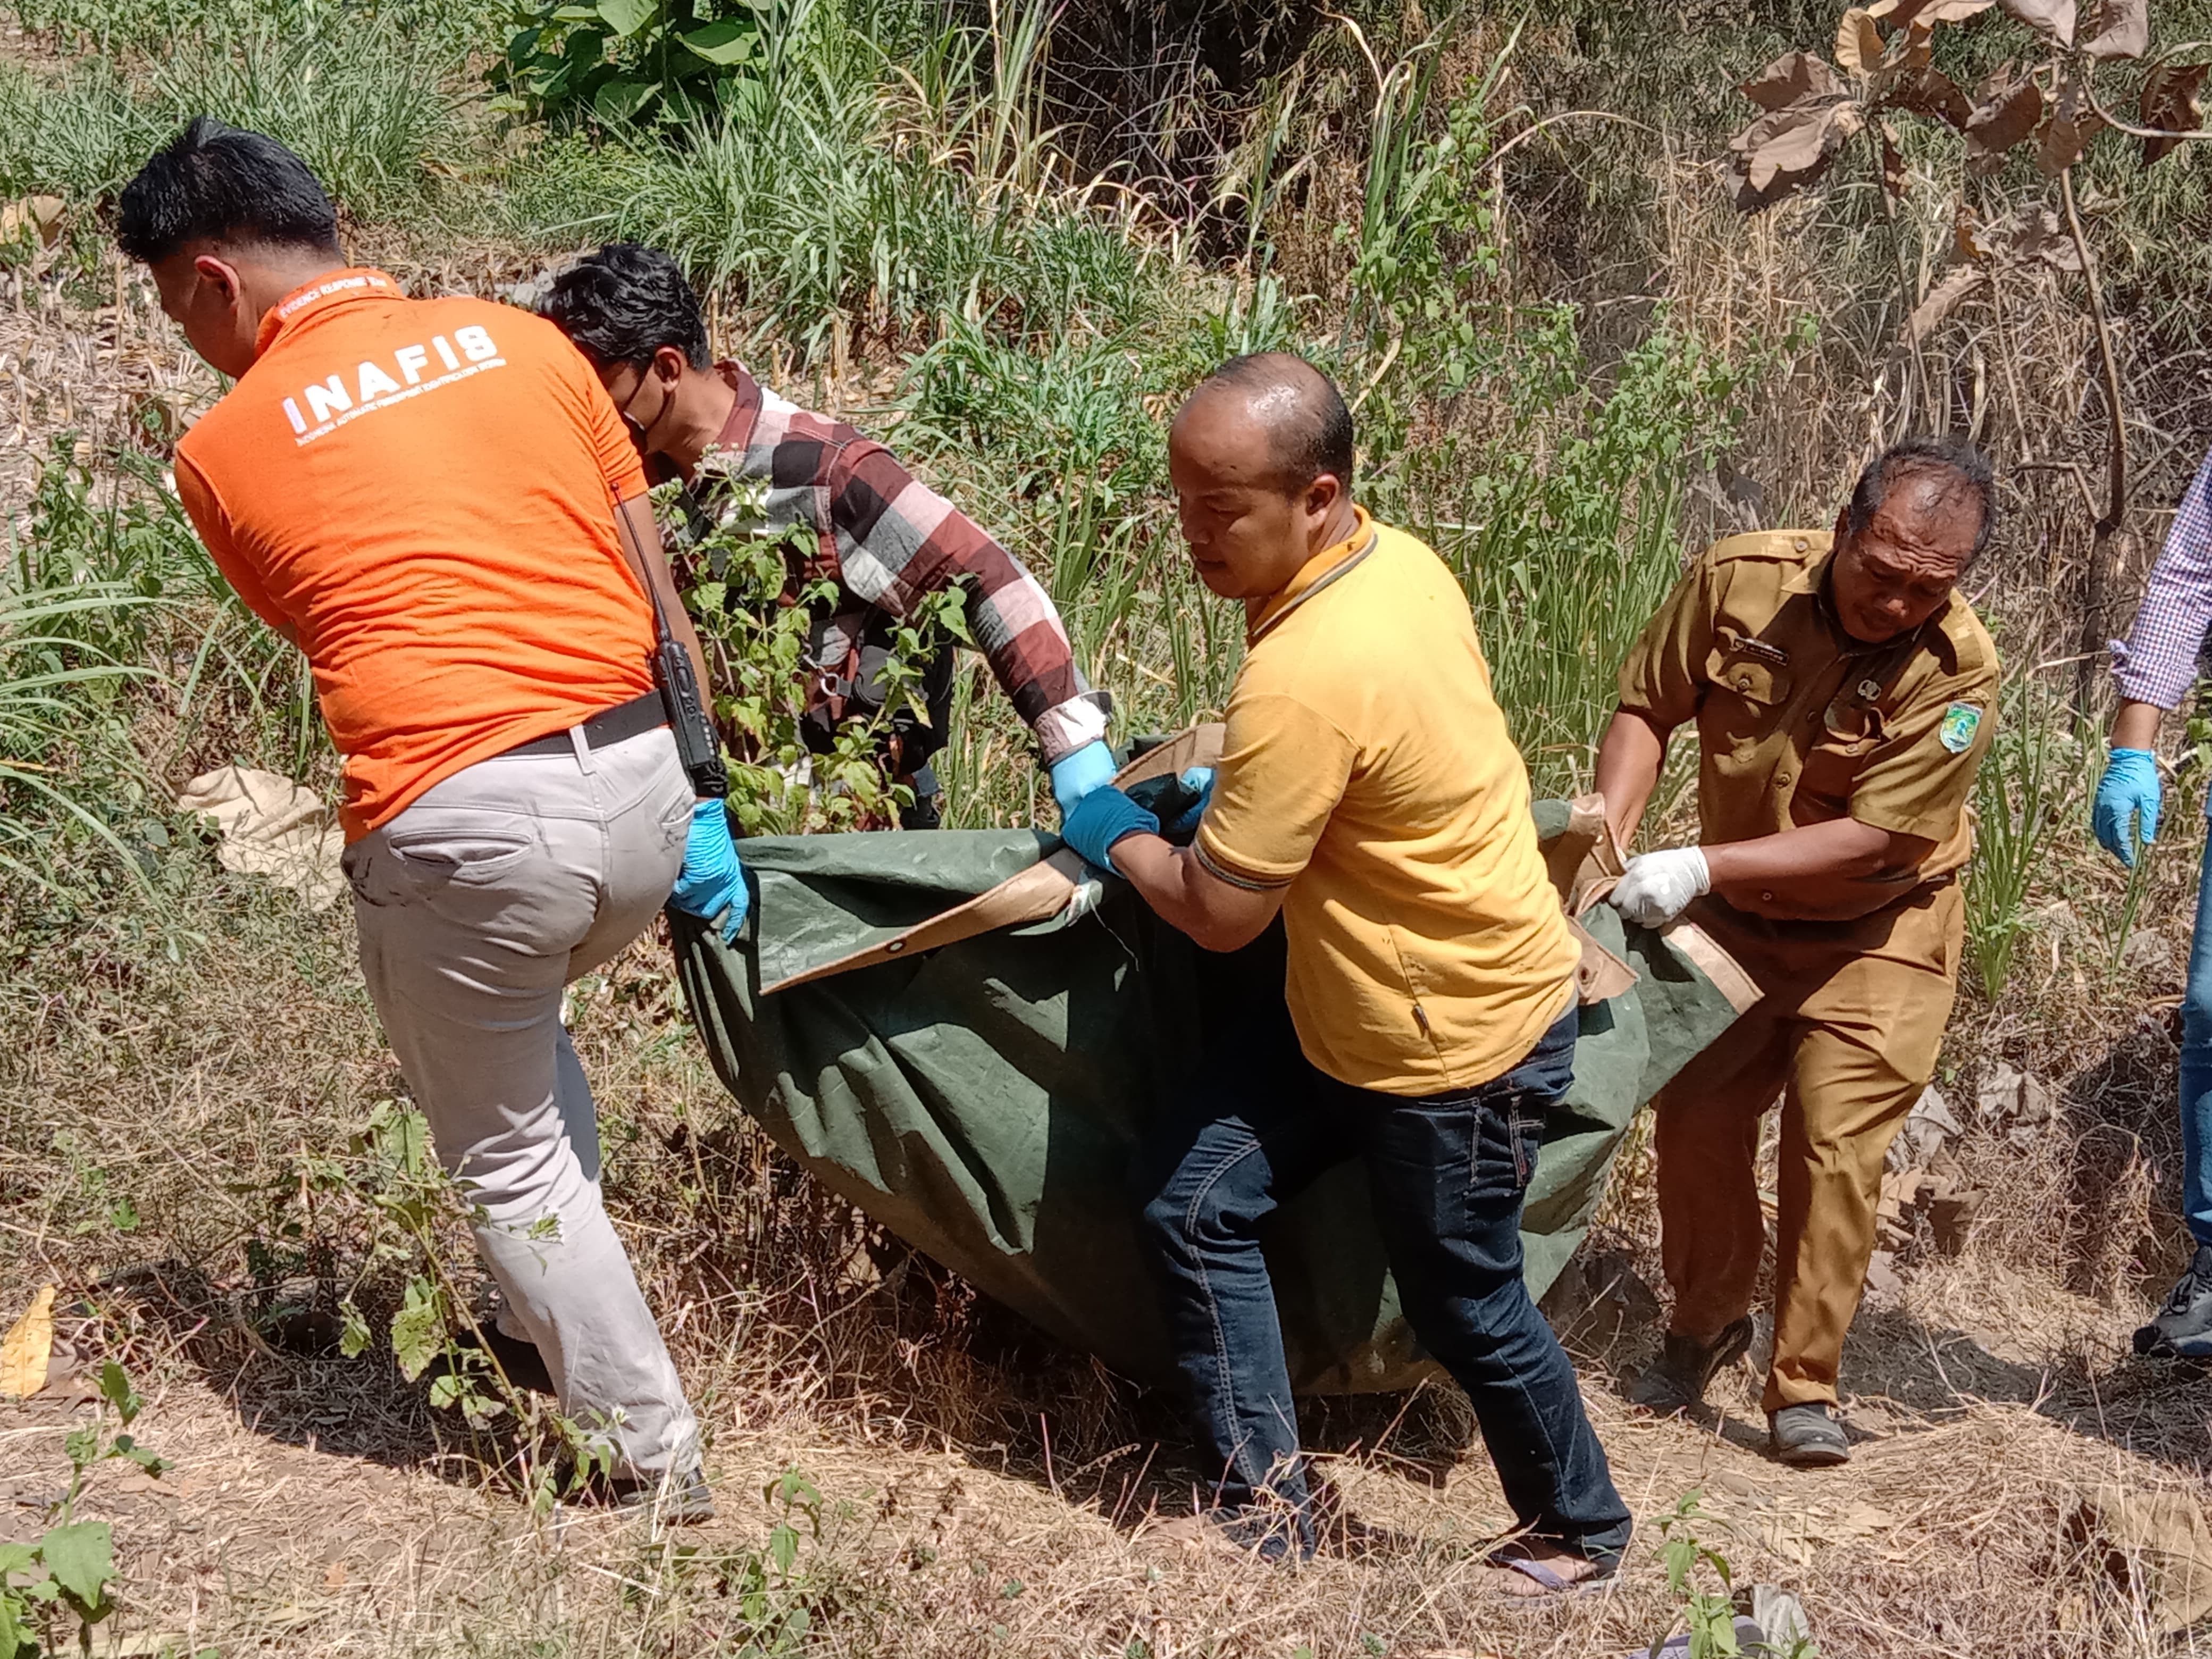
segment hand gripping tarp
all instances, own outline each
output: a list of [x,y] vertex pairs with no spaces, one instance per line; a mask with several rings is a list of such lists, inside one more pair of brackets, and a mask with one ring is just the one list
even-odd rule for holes
[[[717,1074],[781,1147],[829,1188],[990,1296],[1127,1374],[1158,1380],[1170,1374],[1163,1328],[1140,1243],[1132,1152],[1226,1006],[1282,994],[1280,928],[1234,956],[1209,955],[1153,916],[1139,897],[1038,831],[922,831],[749,839],[741,847],[755,893],[750,921],[736,945],[672,912],[682,981]],[[1538,803],[1534,815],[1563,900],[1587,928],[1574,1090],[1551,1115],[1523,1218],[1529,1289],[1541,1296],[1584,1236],[1634,1111],[1758,995],[1740,969],[1690,924],[1647,933],[1593,902],[1620,869],[1595,801]],[[1304,1393],[1360,1392],[1407,1388],[1432,1371],[1401,1316],[1359,1170],[1347,1163],[1282,1206],[1264,1235],[1295,1385]],[[1203,727],[1152,752],[1125,772],[1124,784],[1172,775],[1218,740]]]

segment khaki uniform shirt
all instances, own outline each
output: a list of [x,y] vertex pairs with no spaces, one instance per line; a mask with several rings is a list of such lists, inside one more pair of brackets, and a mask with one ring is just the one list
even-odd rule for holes
[[1936,844],[1921,863],[1865,877],[1866,902],[1830,909],[1790,911],[1788,895],[1761,895],[1768,913],[1820,921],[1861,915],[1951,876],[1966,862],[1972,847],[1966,812],[1975,776],[1994,730],[2000,664],[1993,642],[1969,604],[1954,592],[1945,607],[1907,637],[1870,646],[1845,634],[1826,599],[1826,574],[1833,538],[1823,532],[1780,530],[1727,538],[1695,561],[1647,629],[1619,673],[1620,705],[1670,729],[1694,718],[1700,739],[1699,806],[1702,841],[1725,844],[1844,817]]

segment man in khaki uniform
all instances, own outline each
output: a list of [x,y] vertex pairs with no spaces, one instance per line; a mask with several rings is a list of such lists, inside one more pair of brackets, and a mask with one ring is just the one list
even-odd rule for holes
[[1850,1445],[1832,1413],[1840,1357],[1872,1250],[1881,1171],[1889,1143],[1933,1073],[1960,967],[1965,915],[1957,878],[1972,850],[1965,810],[1993,727],[2000,666],[1992,641],[1954,585],[1992,531],[1993,488],[1988,464],[1961,444],[1915,439],[1889,450],[1866,470],[1832,533],[1784,530],[1725,538],[1692,565],[1620,671],[1620,704],[1601,745],[1595,781],[1624,847],[1636,832],[1674,728],[1695,720],[1700,746],[1700,844],[1633,858],[1613,901],[1632,921],[1660,927],[1688,907],[1761,986],[1765,997],[1726,1037],[1686,1068],[1655,1103],[1663,1261],[1675,1303],[1664,1354],[1634,1390],[1638,1403],[1668,1411],[1695,1404],[1715,1372],[1744,1353],[1765,1235],[1753,1168],[1762,1115],[1782,1096],[1773,1355],[1764,1401],[1778,1456],[1805,1466],[1846,1462]]

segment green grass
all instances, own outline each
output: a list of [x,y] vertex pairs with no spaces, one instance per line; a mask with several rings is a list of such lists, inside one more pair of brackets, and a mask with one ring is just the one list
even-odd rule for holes
[[1108,331],[1127,326],[1154,307],[1163,273],[1150,240],[1134,233],[1131,206],[1111,193],[1071,183],[1036,130],[1021,69],[985,52],[986,32],[956,24],[931,37],[915,61],[896,62],[830,0],[800,0],[761,75],[731,90],[726,112],[667,138],[653,131],[550,143],[515,176],[512,202],[516,222],[558,243],[591,239],[643,240],[670,251],[705,285],[722,289],[762,337],[819,356],[841,328],[848,343],[907,343],[947,315],[987,320],[995,330],[1042,334],[1084,319]]
[[2012,976],[2017,948],[2027,927],[2030,888],[2047,867],[2053,836],[2086,823],[2087,812],[2069,812],[2082,771],[2079,747],[2069,736],[2063,697],[2027,675],[2014,675],[2001,687],[1997,728],[1976,782],[1974,802],[1976,847],[1964,884],[1968,951],[1984,995],[1993,1002],[2002,997]]
[[[309,776],[329,751],[297,654],[249,615],[230,592],[145,457],[112,456],[98,471],[72,459],[65,440],[43,469],[24,525],[9,530],[0,578],[0,869],[21,884],[15,896],[33,907],[27,926],[63,925],[128,889],[157,917],[166,911],[168,882],[156,874],[183,825],[171,813],[164,769],[213,756]],[[27,919],[0,903],[0,937]]]
[[207,114],[280,138],[307,160],[341,207],[356,216],[406,219],[458,199],[441,183],[461,167],[484,122],[468,114],[483,89],[467,72],[468,32],[450,21],[432,27],[427,8],[354,9],[335,5],[187,4],[160,0],[151,9],[18,6],[24,23],[98,46],[60,72],[0,64],[0,185],[12,191],[49,191],[88,205],[112,199],[150,153],[194,115]]

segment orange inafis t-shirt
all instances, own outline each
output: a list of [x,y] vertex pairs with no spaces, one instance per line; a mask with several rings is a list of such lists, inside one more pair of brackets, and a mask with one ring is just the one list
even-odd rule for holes
[[273,625],[290,627],[310,659],[324,719],[344,761],[342,825],[349,842],[386,822],[439,780],[520,743],[563,729],[651,689],[652,611],[617,541],[613,505],[646,489],[641,463],[610,400],[584,359],[551,324],[518,309],[465,297],[410,301],[383,272],[358,269],[330,272],[291,294],[264,319],[256,363],[178,445],[177,490],[216,562],[245,603]]

